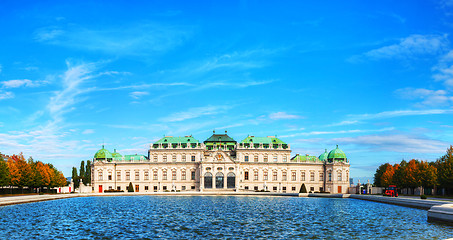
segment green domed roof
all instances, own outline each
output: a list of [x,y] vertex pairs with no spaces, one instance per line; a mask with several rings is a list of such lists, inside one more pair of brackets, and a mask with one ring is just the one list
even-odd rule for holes
[[104,146],[101,147],[103,148],[96,152],[96,154],[94,156],[95,159],[112,159],[112,155],[108,150],[104,148]]
[[330,162],[334,160],[337,161],[347,161],[346,155],[345,154],[342,150],[338,148],[338,144],[336,148],[336,149],[330,151],[327,158],[329,161]]
[[119,153],[115,151],[117,150],[115,148],[113,154],[112,152],[112,157],[117,157],[121,158],[123,156]]
[[327,161],[328,157],[329,152],[328,154],[327,150],[326,148],[324,153],[323,153],[318,157],[320,161]]

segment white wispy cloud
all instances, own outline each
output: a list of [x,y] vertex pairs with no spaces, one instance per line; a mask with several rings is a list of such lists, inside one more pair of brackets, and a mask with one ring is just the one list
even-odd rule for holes
[[359,56],[354,56],[351,60],[363,58],[376,59],[407,58],[415,57],[419,55],[431,55],[440,53],[446,50],[449,43],[448,39],[448,35],[423,35],[415,34],[399,40],[399,43],[394,44],[371,50]]
[[453,110],[449,109],[429,109],[425,110],[405,110],[387,111],[371,114],[365,114],[349,115],[350,119],[353,121],[367,120],[374,119],[379,119],[390,118],[406,116],[432,115],[445,114],[452,114]]
[[129,96],[135,99],[138,99],[143,96],[149,95],[149,92],[139,91],[135,91],[133,92],[132,92],[128,95],[131,95]]
[[94,130],[92,129],[87,129],[83,131],[82,130],[82,134],[90,134],[94,133]]
[[186,111],[179,112],[171,114],[168,116],[160,119],[161,122],[178,122],[191,119],[197,118],[203,116],[211,115],[215,115],[221,113],[223,113],[232,108],[232,106],[224,105],[222,106],[207,106],[201,107],[191,108]]
[[36,87],[41,86],[47,83],[47,81],[34,81],[27,79],[20,79],[18,80],[14,80],[2,81],[1,84],[4,88],[10,88],[27,87]]
[[16,97],[14,96],[16,95],[12,92],[4,91],[0,90],[0,100],[8,99]]
[[399,97],[412,100],[422,100],[416,105],[425,106],[447,106],[453,104],[453,96],[451,96],[444,90],[433,90],[421,88],[413,89],[415,88],[402,88],[404,89],[399,89],[394,92],[399,96]]
[[349,130],[329,131],[318,131],[302,132],[296,133],[280,136],[281,137],[287,137],[306,136],[326,135],[337,134],[346,134],[357,133],[376,132],[382,132],[394,130],[393,126],[388,128],[376,129],[355,129]]
[[142,24],[136,24],[129,26],[117,26],[110,28],[100,29],[96,29],[74,25],[66,27],[65,29],[58,27],[48,27],[37,29],[35,33],[35,40],[39,42],[73,48],[92,51],[100,51],[113,54],[134,55],[145,55],[154,52],[162,52],[173,48],[182,44],[191,37],[193,31],[191,26],[186,26],[166,25],[159,23],[146,23]]
[[298,115],[289,114],[285,112],[277,112],[269,114],[269,118],[273,120],[290,119],[299,119],[303,117]]
[[449,145],[449,143],[437,140],[425,138],[418,136],[414,136],[402,134],[391,134],[389,135],[367,135],[354,137],[350,137],[338,138],[332,139],[332,142],[342,144],[352,144],[362,146],[381,151],[403,152],[406,153],[436,153],[440,154],[444,152]]

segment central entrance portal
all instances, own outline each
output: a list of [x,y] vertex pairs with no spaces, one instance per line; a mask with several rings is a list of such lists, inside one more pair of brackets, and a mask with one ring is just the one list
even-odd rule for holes
[[223,173],[219,172],[216,175],[216,188],[224,188],[224,177]]
[[235,174],[232,172],[231,172],[227,174],[227,188],[235,188]]
[[209,172],[207,172],[204,177],[204,188],[209,189],[207,188],[212,188],[212,174]]

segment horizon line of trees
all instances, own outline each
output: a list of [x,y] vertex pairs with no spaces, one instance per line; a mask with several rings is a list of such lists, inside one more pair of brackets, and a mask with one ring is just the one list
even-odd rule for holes
[[17,187],[24,190],[25,186],[31,190],[38,188],[42,191],[45,186],[48,189],[67,185],[67,181],[62,172],[55,168],[52,164],[39,161],[34,161],[32,157],[29,157],[26,161],[22,153],[17,155],[7,156],[7,162],[0,153],[0,188],[9,187]]
[[395,185],[399,188],[410,188],[413,192],[415,188],[419,187],[426,188],[433,188],[437,187],[445,189],[445,194],[453,194],[453,146],[450,146],[447,150],[446,154],[432,162],[425,161],[421,161],[414,159],[407,161],[403,160],[399,163],[392,165],[388,163],[383,164],[378,167],[374,176],[374,185],[380,187],[387,187],[390,185]]
[[82,160],[80,165],[79,172],[78,172],[76,167],[73,167],[72,170],[72,179],[74,184],[74,188],[76,189],[79,188],[80,184],[80,180],[82,180],[83,184],[86,185],[91,184],[91,161],[89,160],[86,161],[86,165],[85,166],[85,161]]

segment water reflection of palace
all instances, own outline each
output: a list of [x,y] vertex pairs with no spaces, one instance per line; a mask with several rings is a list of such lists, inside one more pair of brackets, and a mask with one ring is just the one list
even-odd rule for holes
[[116,150],[112,153],[103,147],[95,154],[92,169],[92,184],[94,192],[101,192],[111,189],[125,190],[131,182],[136,192],[187,191],[248,191],[299,192],[304,183],[308,192],[318,192],[347,193],[349,184],[349,162],[344,152],[337,147],[329,152],[327,150],[318,157],[298,154],[291,158],[291,146],[275,136],[260,137],[250,136],[238,143],[228,135],[225,130],[225,134],[214,134],[202,143],[191,136],[179,137],[166,136],[151,145],[147,156],[141,155],[121,155]]

